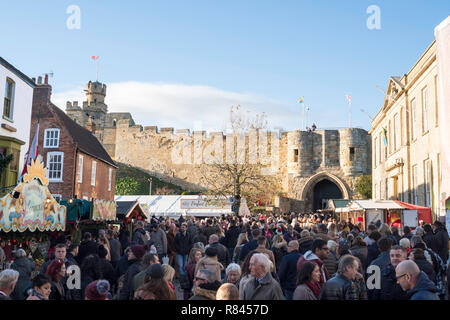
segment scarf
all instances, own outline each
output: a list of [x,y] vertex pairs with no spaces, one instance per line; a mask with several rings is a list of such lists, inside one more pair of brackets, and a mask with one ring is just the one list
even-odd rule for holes
[[315,284],[310,281],[306,281],[305,284],[313,291],[314,295],[318,298],[321,290],[321,286],[320,283],[317,283]]

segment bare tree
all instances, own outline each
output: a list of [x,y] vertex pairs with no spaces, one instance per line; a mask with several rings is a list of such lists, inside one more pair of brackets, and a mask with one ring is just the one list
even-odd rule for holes
[[250,153],[258,150],[254,148],[249,148],[249,144],[252,143],[249,138],[249,131],[258,132],[266,129],[267,125],[266,117],[264,113],[253,116],[248,112],[244,116],[239,105],[230,107],[230,124],[231,132],[227,132],[227,140],[230,136],[234,137],[234,145],[239,137],[245,141],[245,156],[238,147],[234,147],[231,154],[229,149],[227,152],[231,159],[219,159],[213,163],[199,167],[202,175],[202,180],[207,186],[208,191],[204,193],[213,199],[222,198],[232,195],[234,199],[233,208],[236,213],[239,207],[241,198],[245,197],[250,206],[259,200],[265,205],[270,204],[273,195],[277,193],[279,184],[275,177],[271,175],[264,174],[263,169],[268,166],[263,164],[259,160],[255,162],[249,161],[252,157],[257,158],[255,154]]

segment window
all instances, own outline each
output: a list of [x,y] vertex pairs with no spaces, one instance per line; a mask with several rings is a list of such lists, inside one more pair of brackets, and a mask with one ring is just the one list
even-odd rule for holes
[[413,142],[416,138],[416,101],[415,99],[411,101],[411,139]]
[[424,177],[425,197],[425,206],[427,207],[431,207],[431,196],[430,192],[431,188],[431,163],[429,159],[426,159],[424,163]]
[[355,149],[354,147],[350,147],[350,161],[354,161],[355,157]]
[[428,104],[428,89],[425,87],[422,91],[422,100],[423,116],[422,123],[423,129],[423,133],[426,133],[428,130],[429,129],[428,124],[428,111],[429,113]]
[[398,114],[395,114],[394,118],[393,127],[393,137],[394,151],[397,151],[399,147],[399,139],[400,135],[399,132],[399,118]]
[[414,165],[412,168],[412,182],[413,194],[413,198],[414,204],[418,205],[417,187],[417,165]]
[[438,75],[436,75],[434,79],[435,85],[435,126],[437,127],[439,123],[439,119],[438,104]]
[[378,164],[378,141],[376,136],[374,139],[374,166],[375,168]]
[[63,164],[64,157],[64,153],[62,152],[48,152],[47,155],[47,171],[48,177],[50,182],[62,182]]
[[96,182],[96,171],[97,163],[98,162],[94,161],[92,163],[92,168],[91,181],[91,185],[94,186],[95,186]]
[[15,82],[9,78],[6,78],[5,92],[4,103],[3,113],[3,117],[9,120],[13,119],[14,96],[15,90]]
[[298,162],[299,150],[298,149],[294,149],[294,162]]
[[44,143],[44,148],[58,148],[59,146],[60,129],[56,128],[52,128],[50,129],[46,129],[44,133],[44,138],[45,136]]
[[383,159],[382,154],[382,146],[383,142],[382,144],[383,139],[382,132],[380,132],[379,137],[379,163],[382,163]]
[[52,194],[53,198],[59,203],[62,199],[62,195],[58,194]]
[[392,144],[393,135],[391,123],[390,119],[389,121],[388,128],[388,133],[387,131],[388,137],[388,142],[389,154],[391,154],[393,150],[392,151],[393,142]]
[[388,178],[385,178],[385,196],[384,200],[388,200],[389,198],[389,182]]
[[112,168],[109,168],[109,172],[108,185],[108,191],[111,191],[112,177]]
[[83,155],[79,155],[79,159],[78,176],[78,183],[82,183],[83,175],[84,156]]

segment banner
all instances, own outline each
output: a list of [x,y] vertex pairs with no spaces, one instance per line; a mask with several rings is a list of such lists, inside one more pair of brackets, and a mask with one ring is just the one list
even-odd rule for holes
[[66,223],[66,207],[59,205],[50,193],[48,186],[48,178],[46,178],[46,170],[37,158],[36,161],[32,161],[31,165],[28,165],[27,172],[24,176],[23,182],[17,185],[15,189],[0,200],[0,230],[6,232],[23,232],[28,229],[32,232],[37,231],[64,231]]
[[93,207],[92,220],[99,221],[97,220],[110,221],[116,220],[116,202],[114,201],[109,201],[98,199],[94,199],[93,202]]

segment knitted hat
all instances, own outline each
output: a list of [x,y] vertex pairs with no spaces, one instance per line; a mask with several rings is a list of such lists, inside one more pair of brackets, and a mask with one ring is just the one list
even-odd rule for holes
[[345,250],[349,250],[351,245],[349,240],[347,239],[343,239],[339,240],[339,247]]
[[130,247],[132,252],[138,260],[139,259],[141,258],[145,255],[146,251],[144,247],[145,246],[139,245],[134,245]]
[[108,291],[110,290],[110,285],[108,281],[106,280],[100,280],[92,282],[86,287],[85,292],[85,297],[89,300],[104,300],[106,299],[108,295]]
[[161,264],[157,263],[155,264],[153,264],[146,269],[145,272],[148,275],[153,279],[162,279],[164,275],[163,269]]

